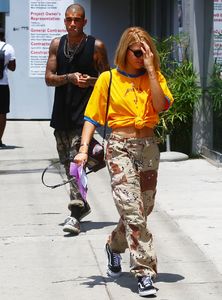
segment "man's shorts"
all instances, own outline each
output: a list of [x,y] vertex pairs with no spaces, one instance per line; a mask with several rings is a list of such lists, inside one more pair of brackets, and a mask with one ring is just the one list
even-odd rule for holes
[[10,101],[10,95],[9,86],[7,85],[0,85],[0,114],[5,114],[9,113],[10,109],[9,111]]

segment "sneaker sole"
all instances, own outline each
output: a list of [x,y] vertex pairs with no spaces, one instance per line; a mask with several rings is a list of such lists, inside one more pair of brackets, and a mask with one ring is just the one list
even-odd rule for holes
[[139,291],[139,295],[142,297],[153,295],[156,295],[157,292],[155,288],[152,289],[144,291]]
[[75,234],[79,234],[80,232],[80,230],[78,229],[74,229],[74,228],[70,226],[70,227],[67,226],[63,228],[63,231],[66,232]]
[[117,273],[110,271],[112,270],[107,269],[107,275],[112,278],[119,278],[121,275],[121,271]]

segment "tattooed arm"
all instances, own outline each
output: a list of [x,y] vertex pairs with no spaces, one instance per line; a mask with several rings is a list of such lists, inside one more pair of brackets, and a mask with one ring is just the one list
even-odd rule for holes
[[[107,53],[105,46],[103,42],[99,40],[96,40],[95,43],[95,49],[93,58],[94,62],[95,69],[100,73],[102,73],[102,72],[110,69]],[[89,81],[91,86],[94,86],[97,79],[96,77],[89,77],[88,80]],[[87,76],[86,74],[85,76]]]

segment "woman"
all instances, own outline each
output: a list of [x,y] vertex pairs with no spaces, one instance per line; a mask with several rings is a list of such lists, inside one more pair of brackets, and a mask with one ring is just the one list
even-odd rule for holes
[[[153,246],[153,240],[151,232],[147,228],[147,218],[153,209],[156,190],[157,176],[159,161],[159,150],[154,133],[154,129],[159,119],[158,114],[162,111],[168,109],[173,102],[173,98],[167,86],[165,78],[160,72],[159,59],[155,46],[150,36],[144,29],[137,27],[132,27],[125,30],[120,39],[115,56],[116,69],[112,69],[112,78],[109,108],[107,119],[108,125],[112,130],[107,146],[106,155],[107,166],[111,177],[111,186],[114,201],[120,216],[119,223],[110,235],[106,245],[106,249],[108,257],[108,267],[107,274],[112,277],[118,277],[121,272],[120,255],[129,247],[131,262],[131,271],[138,280],[138,289],[140,296],[155,295],[156,291],[152,281],[157,273],[157,261]],[[73,160],[78,164],[85,164],[88,158],[87,152],[90,141],[96,127],[105,124],[107,94],[110,76],[110,72],[106,71],[101,74],[97,81],[85,112],[85,120],[79,152]]]

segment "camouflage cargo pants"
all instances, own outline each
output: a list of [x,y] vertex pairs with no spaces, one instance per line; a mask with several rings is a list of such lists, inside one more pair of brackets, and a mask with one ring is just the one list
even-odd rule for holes
[[159,163],[159,149],[155,138],[151,137],[145,138],[128,138],[126,139],[112,133],[108,142],[106,155],[107,163],[111,178],[111,184],[114,201],[120,216],[118,224],[109,237],[108,242],[115,253],[124,253],[127,247],[130,250],[131,272],[136,276],[150,275],[155,277],[157,272],[157,260],[153,245],[153,238],[151,233],[147,227],[147,218],[153,210],[156,190],[157,178],[157,174]]
[[[74,130],[65,131],[55,130],[54,132],[55,140],[56,138],[57,149],[60,161],[64,166],[67,178],[71,179],[69,172],[71,157],[74,157],[78,152],[81,139],[81,132]],[[68,205],[68,208],[71,212],[71,216],[76,217],[74,218],[80,219],[81,217],[81,211],[83,210],[84,206],[84,202],[77,185],[73,180],[71,183],[70,181],[70,201]]]

